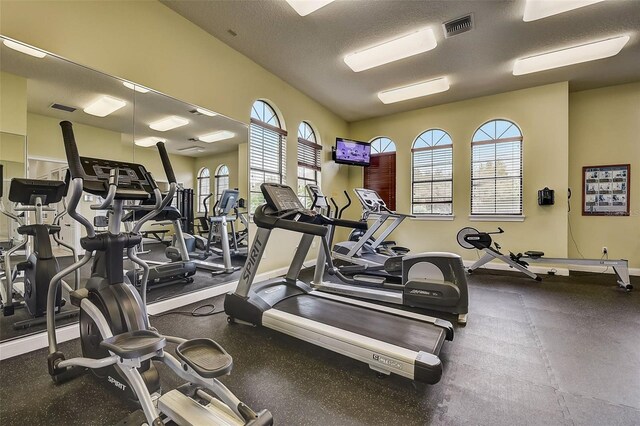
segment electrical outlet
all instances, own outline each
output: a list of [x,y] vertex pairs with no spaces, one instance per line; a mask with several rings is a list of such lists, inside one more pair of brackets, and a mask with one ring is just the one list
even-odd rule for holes
[[604,255],[608,254],[608,248],[605,246],[603,246],[602,249],[602,254],[606,254]]

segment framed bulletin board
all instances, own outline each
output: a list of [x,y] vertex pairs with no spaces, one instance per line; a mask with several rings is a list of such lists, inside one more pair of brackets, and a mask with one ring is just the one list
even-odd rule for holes
[[594,166],[583,167],[583,192],[582,215],[587,216],[629,216],[630,174],[630,164],[620,165]]

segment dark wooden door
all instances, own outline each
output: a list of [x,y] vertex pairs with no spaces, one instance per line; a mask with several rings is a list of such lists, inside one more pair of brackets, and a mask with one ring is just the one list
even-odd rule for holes
[[364,188],[371,189],[377,191],[380,196],[385,202],[388,208],[392,210],[396,210],[396,152],[391,153],[373,154],[371,156],[370,167],[365,167],[364,176]]

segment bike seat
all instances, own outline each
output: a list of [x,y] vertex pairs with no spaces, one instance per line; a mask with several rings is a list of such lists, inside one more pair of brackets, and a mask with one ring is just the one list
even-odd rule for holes
[[200,376],[206,378],[214,378],[228,374],[232,371],[233,359],[220,345],[211,339],[200,338],[191,340],[181,343],[176,349],[176,355],[180,358]]
[[529,257],[534,258],[539,258],[544,256],[544,252],[538,251],[526,251],[524,254]]
[[163,348],[166,344],[166,338],[150,330],[137,330],[116,335],[103,340],[100,344],[101,347],[110,351],[122,358],[129,359],[136,358],[151,354]]

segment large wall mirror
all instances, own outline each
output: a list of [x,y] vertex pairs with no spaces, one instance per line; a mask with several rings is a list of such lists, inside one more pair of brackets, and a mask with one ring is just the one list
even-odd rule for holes
[[[246,256],[249,239],[245,201],[248,193],[247,170],[247,126],[210,110],[175,99],[145,87],[102,73],[51,54],[32,49],[16,41],[0,37],[0,163],[3,167],[3,209],[14,214],[21,207],[9,195],[13,178],[45,179],[51,181],[65,180],[67,168],[59,122],[65,120],[73,123],[80,154],[87,157],[107,158],[144,164],[165,192],[169,187],[155,144],[161,141],[166,144],[179,185],[179,190],[164,214],[143,227],[143,243],[138,249],[140,256],[154,266],[170,262],[195,262],[195,273],[191,276],[191,265],[184,266],[184,275],[170,277],[157,273],[146,295],[148,304],[237,280]],[[46,324],[23,305],[24,274],[14,268],[33,251],[33,243],[18,231],[19,223],[0,213],[0,274],[3,307],[11,305],[15,307],[12,314],[5,308],[0,316],[0,341],[12,339],[45,330]],[[51,239],[53,253],[62,269],[74,262],[71,247],[81,256],[80,238],[84,236],[84,228],[67,215],[59,218],[61,244]],[[79,207],[82,214],[93,221],[98,230],[105,230],[111,217],[109,212],[94,210],[90,207],[97,203],[96,197],[85,194]],[[60,307],[59,326],[76,321],[75,308],[68,302]],[[50,224],[65,207],[64,199],[43,214],[42,222]],[[73,287],[83,285],[91,272],[88,265],[82,269],[78,283],[73,275],[64,279]],[[132,214],[125,218],[123,228],[132,229],[137,216]],[[134,284],[139,275],[129,261],[125,265]],[[26,223],[36,223],[35,213],[29,212],[20,218]],[[228,257],[222,250],[225,235],[229,242]],[[211,218],[226,216],[225,227]],[[178,244],[177,225],[183,232],[182,244]]]

